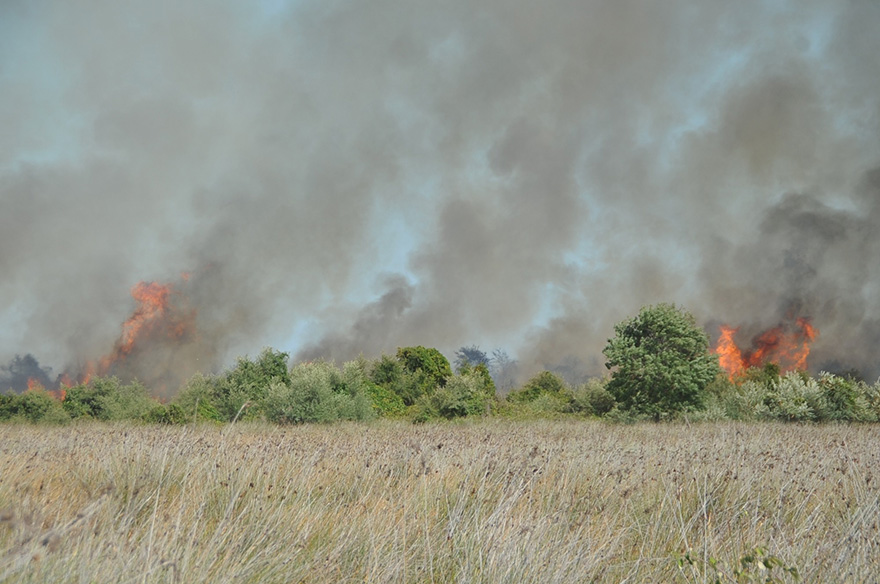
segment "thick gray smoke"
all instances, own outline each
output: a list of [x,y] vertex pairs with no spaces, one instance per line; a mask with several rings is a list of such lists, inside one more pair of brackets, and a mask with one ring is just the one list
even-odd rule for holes
[[110,353],[134,305],[128,290],[139,281],[173,282],[196,315],[195,332],[177,343],[140,348],[126,370],[173,384],[197,370],[212,371],[269,344],[303,358],[373,356],[410,344],[434,345],[450,357],[459,346],[503,347],[520,360],[524,375],[541,367],[562,368],[572,377],[602,374],[602,349],[615,323],[647,304],[668,300],[687,307],[714,333],[719,322],[741,325],[743,338],[794,316],[809,316],[819,331],[810,367],[857,367],[869,376],[880,375],[880,266],[875,259],[880,248],[880,5],[872,0],[831,3],[818,0],[722,3],[629,1],[533,2],[514,0],[332,2],[309,0],[251,3],[144,1],[83,3],[11,0],[0,8],[0,361],[31,353],[58,374]]

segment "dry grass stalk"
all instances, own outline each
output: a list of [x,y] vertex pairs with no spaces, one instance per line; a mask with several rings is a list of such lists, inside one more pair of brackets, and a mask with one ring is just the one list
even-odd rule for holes
[[[758,545],[799,570],[804,582],[869,581],[880,571],[880,493],[874,473],[880,466],[880,439],[874,426],[820,426],[719,424],[610,426],[600,422],[491,422],[416,426],[400,423],[291,427],[264,426],[238,422],[233,428],[88,425],[60,428],[0,426],[0,508],[15,510],[0,515],[0,581],[285,582],[539,582],[704,581],[711,557],[731,567]],[[696,561],[682,570],[676,559],[685,552]]]

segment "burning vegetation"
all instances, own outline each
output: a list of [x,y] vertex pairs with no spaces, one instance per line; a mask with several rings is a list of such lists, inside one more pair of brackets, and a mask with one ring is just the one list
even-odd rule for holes
[[817,338],[818,332],[808,318],[800,317],[789,323],[784,323],[763,332],[753,338],[748,349],[742,350],[735,339],[740,328],[721,324],[721,334],[713,351],[719,355],[719,361],[721,366],[732,380],[742,375],[748,368],[761,367],[769,363],[776,363],[782,372],[806,370],[812,342]]
[[[140,282],[131,289],[131,295],[136,304],[135,309],[122,325],[122,332],[110,351],[100,358],[88,361],[81,366],[69,369],[58,376],[54,382],[50,382],[44,370],[38,368],[38,373],[27,377],[27,390],[43,388],[63,401],[67,389],[78,384],[88,384],[94,377],[115,375],[125,378],[139,377],[161,393],[167,393],[167,367],[154,368],[157,355],[172,353],[182,345],[196,339],[196,310],[189,307],[180,285],[155,282]],[[184,285],[189,279],[189,274],[184,274],[180,280]]]

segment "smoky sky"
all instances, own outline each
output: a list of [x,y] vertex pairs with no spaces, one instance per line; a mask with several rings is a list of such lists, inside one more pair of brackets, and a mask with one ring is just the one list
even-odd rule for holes
[[437,347],[450,357],[459,346],[502,347],[518,359],[525,373],[557,366],[578,377],[603,373],[602,350],[616,323],[646,304],[671,301],[692,311],[711,336],[722,321],[740,327],[745,337],[789,318],[808,315],[819,330],[810,367],[837,364],[880,376],[880,263],[880,34],[880,5],[871,0],[715,2],[455,0],[439,3],[416,0],[256,2],[76,2],[11,0],[0,6],[0,360],[31,354],[57,373],[109,352],[134,304],[128,292],[139,281],[177,282],[196,316],[198,333],[144,361],[153,369],[172,368],[171,380],[228,366],[234,357],[274,346],[300,359],[375,356],[412,343]]

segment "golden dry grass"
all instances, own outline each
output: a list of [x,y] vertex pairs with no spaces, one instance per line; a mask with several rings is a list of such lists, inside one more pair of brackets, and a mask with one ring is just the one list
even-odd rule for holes
[[[735,423],[615,426],[596,422],[489,422],[416,426],[401,423],[292,427],[234,425],[230,427],[153,427],[97,424],[56,428],[0,425],[0,582],[708,582],[709,557],[718,560],[728,576],[743,556],[758,545],[799,571],[803,582],[871,582],[880,580],[880,487],[880,433],[877,426],[809,426]],[[694,562],[679,566],[677,558],[687,551]]]

